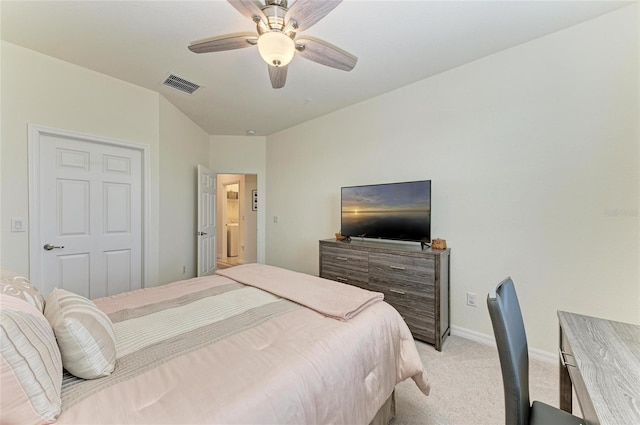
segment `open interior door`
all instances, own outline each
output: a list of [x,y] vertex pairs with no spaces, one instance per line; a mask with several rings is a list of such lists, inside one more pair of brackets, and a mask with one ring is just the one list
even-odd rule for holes
[[198,240],[197,249],[197,276],[205,276],[215,273],[217,261],[216,245],[216,237],[217,233],[216,224],[216,173],[201,165],[198,165],[198,223],[197,236]]

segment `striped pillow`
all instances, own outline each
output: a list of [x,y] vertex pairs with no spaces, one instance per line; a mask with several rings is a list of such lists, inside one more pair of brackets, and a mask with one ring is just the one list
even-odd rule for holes
[[2,391],[2,407],[0,411],[0,424],[44,424],[54,422],[61,410],[62,361],[53,331],[43,314],[24,300],[0,293],[0,387]]
[[45,304],[44,314],[49,321],[54,331],[62,357],[62,364],[67,371],[78,377],[86,379],[92,379],[110,375],[115,368],[116,358],[116,350],[115,339],[112,322],[105,313],[98,309],[93,302],[77,294],[56,288],[49,295]]
[[12,271],[5,269],[0,269],[0,293],[11,295],[15,297],[23,299],[38,309],[43,313],[45,300],[40,291],[26,278]]

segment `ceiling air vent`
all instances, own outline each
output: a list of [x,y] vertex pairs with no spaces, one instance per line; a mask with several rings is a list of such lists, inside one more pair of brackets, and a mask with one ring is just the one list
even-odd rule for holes
[[169,75],[163,83],[165,85],[189,94],[195,93],[194,92],[201,87],[199,85],[186,80],[173,74],[169,74]]

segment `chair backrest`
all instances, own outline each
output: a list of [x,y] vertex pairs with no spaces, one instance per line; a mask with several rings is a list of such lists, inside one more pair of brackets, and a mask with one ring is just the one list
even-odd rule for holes
[[487,297],[487,303],[492,323],[500,360],[503,380],[505,403],[505,425],[528,425],[530,412],[529,383],[529,372],[528,349],[524,324],[515,288],[510,277],[500,283],[496,288],[495,298]]

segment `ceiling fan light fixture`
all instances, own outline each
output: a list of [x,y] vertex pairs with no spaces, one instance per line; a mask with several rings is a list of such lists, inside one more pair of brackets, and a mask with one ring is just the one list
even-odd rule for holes
[[288,65],[293,58],[295,51],[295,44],[292,38],[279,31],[272,31],[261,34],[257,43],[260,55],[267,64],[278,67]]

